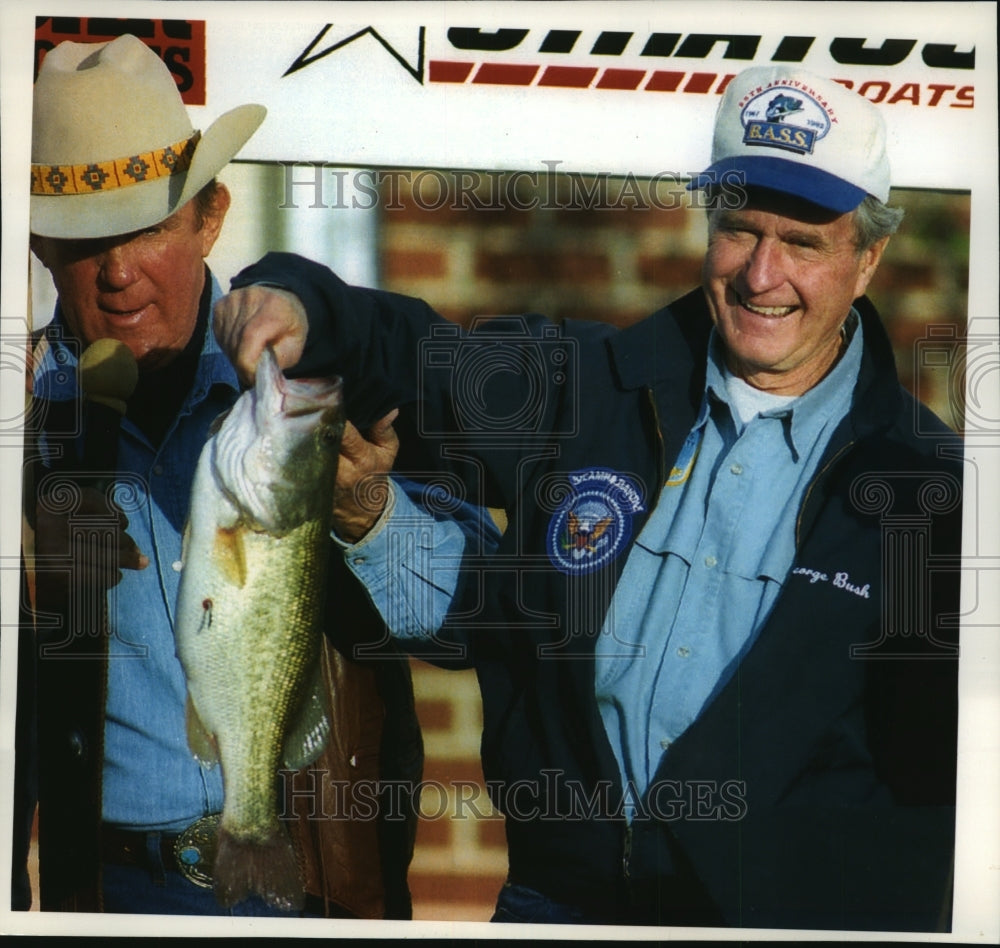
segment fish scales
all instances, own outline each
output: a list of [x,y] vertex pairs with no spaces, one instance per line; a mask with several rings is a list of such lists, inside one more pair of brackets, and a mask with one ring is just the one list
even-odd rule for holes
[[[221,577],[204,587],[223,591],[212,598],[211,627],[200,635],[204,648],[199,661],[207,685],[217,693],[208,713],[199,712],[202,723],[218,737],[220,758],[232,762],[226,774],[226,800],[233,822],[245,837],[273,832],[277,803],[277,786],[273,779],[280,762],[284,737],[301,690],[300,684],[316,657],[320,641],[318,624],[328,533],[326,524],[310,522],[279,539],[245,530],[243,538],[248,589],[232,586]],[[246,667],[247,674],[236,679],[230,673],[234,667]],[[263,787],[274,791],[264,796]]]
[[178,601],[177,650],[187,676],[189,699],[189,742],[195,755],[207,763],[221,761],[225,799],[212,875],[217,898],[226,906],[253,894],[282,909],[301,905],[303,896],[294,849],[280,818],[279,770],[293,760],[298,768],[320,753],[329,727],[318,688],[321,621],[338,448],[343,426],[339,380],[285,380],[269,349],[258,367],[254,389],[242,395],[203,450],[195,476]]

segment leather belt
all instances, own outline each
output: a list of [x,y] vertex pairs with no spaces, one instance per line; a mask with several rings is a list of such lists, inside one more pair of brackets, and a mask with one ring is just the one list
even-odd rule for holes
[[179,834],[132,831],[104,825],[101,830],[101,861],[111,864],[138,866],[155,870],[149,849],[151,836],[159,838],[155,841],[163,869],[179,872],[194,884],[204,888],[212,888],[211,870],[214,863],[219,815],[214,813],[196,821]]
[[[160,861],[164,870],[178,872],[194,884],[204,888],[212,888],[213,882],[211,873],[216,851],[218,826],[221,818],[219,814],[212,814],[196,821],[179,834],[124,830],[107,825],[101,825],[101,846],[102,862],[111,864],[137,866],[152,870],[157,869],[149,854],[150,836],[159,836],[157,843]],[[304,908],[307,913],[317,917],[352,918],[353,914],[335,903],[307,893]]]
[[101,859],[104,863],[133,866],[145,866],[149,865],[148,838],[152,835],[160,835],[159,845],[160,857],[166,869],[176,869],[173,850],[176,835],[152,834],[140,831],[129,831],[102,825],[101,834]]

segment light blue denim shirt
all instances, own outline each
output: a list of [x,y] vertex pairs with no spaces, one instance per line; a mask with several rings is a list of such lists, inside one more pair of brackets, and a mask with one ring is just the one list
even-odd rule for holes
[[449,503],[447,513],[435,518],[422,501],[420,484],[395,476],[390,481],[390,498],[379,520],[362,540],[352,545],[333,537],[344,553],[348,567],[364,586],[393,637],[401,641],[429,641],[440,628],[450,608],[464,559],[468,556],[487,556],[496,550],[500,540],[500,531],[486,510],[466,503]]
[[[795,524],[800,504],[834,429],[849,410],[864,347],[859,319],[845,355],[819,384],[799,398],[784,399],[740,422],[757,398],[726,370],[713,331],[704,397],[699,416],[648,520],[633,546],[606,616],[596,653],[595,694],[624,785],[640,793],[649,785],[663,755],[729,678],[770,612],[794,560]],[[397,488],[395,504],[360,546],[347,548],[347,564],[365,585],[394,636],[402,640],[430,638],[443,621],[456,586],[468,529],[446,518],[434,520]],[[481,552],[488,554],[497,541],[486,535]],[[734,403],[741,403],[745,411],[733,412]]]
[[731,676],[770,612],[794,561],[795,525],[801,501],[833,431],[849,409],[862,355],[860,323],[844,356],[820,383],[798,398],[757,413],[743,426],[733,408],[733,393],[742,384],[726,370],[714,330],[710,344],[705,393],[700,413],[651,515],[633,546],[606,618],[596,655],[595,684],[598,705],[624,780],[641,792],[649,785],[663,755]]
[[[127,417],[121,423],[116,496],[129,521],[128,533],[151,562],[144,571],[123,570],[123,580],[108,593],[109,649],[102,806],[104,821],[129,828],[178,831],[206,813],[221,811],[223,799],[221,770],[200,766],[188,749],[185,724],[186,682],[174,649],[173,618],[180,573],[181,541],[195,467],[212,420],[235,401],[239,390],[236,373],[220,349],[209,325],[190,394],[157,450]],[[57,341],[45,354],[34,375],[34,393],[38,398],[69,399],[76,397],[76,355],[72,347]],[[222,294],[212,278],[212,305]]]

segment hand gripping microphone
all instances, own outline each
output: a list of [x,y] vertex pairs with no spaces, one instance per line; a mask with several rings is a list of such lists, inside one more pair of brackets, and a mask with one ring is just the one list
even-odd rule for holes
[[104,485],[113,480],[117,466],[117,448],[121,420],[125,413],[127,401],[134,391],[138,378],[138,368],[135,358],[124,343],[111,339],[100,339],[89,346],[80,357],[78,373],[79,383],[84,402],[83,412],[84,436],[82,467],[86,474],[95,475],[98,484]]

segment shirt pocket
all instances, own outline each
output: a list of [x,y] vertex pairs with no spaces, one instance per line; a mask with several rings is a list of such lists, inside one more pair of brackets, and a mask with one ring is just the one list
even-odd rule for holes
[[728,556],[721,567],[726,571],[748,580],[768,580],[783,585],[794,559],[794,537],[791,530],[785,530],[780,524],[766,537],[755,535],[749,529],[741,533],[735,538]]

